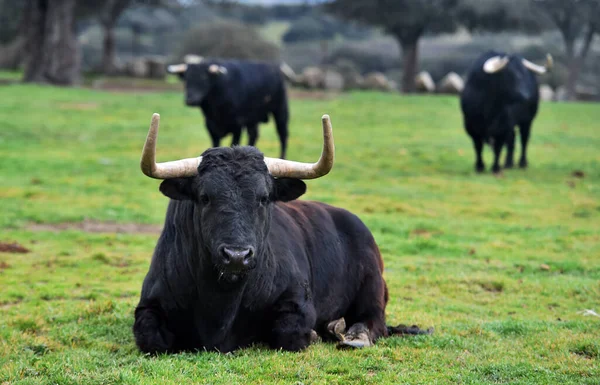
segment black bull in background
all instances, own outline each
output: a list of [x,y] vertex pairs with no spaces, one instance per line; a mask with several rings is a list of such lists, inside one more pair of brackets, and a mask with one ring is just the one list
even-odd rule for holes
[[369,346],[379,338],[391,334],[416,334],[431,333],[414,326],[387,327],[385,323],[385,309],[388,298],[386,284],[382,276],[383,264],[379,250],[371,233],[358,217],[345,210],[321,203],[295,200],[307,190],[303,179],[318,178],[328,173],[333,166],[334,146],[331,125],[327,116],[323,117],[324,146],[321,157],[315,165],[265,157],[254,147],[213,148],[204,152],[201,157],[155,164],[155,149],[159,117],[154,115],[140,164],[145,175],[163,180],[159,190],[170,198],[164,228],[156,246],[149,271],[144,281],[140,301],[135,311],[134,336],[140,350],[153,353],[204,349],[225,352],[256,343],[266,343],[271,347],[294,351],[303,349],[320,336],[325,339],[340,339],[340,346]]
[[522,169],[528,166],[527,147],[532,123],[537,113],[539,102],[539,90],[536,74],[545,74],[552,66],[552,59],[548,54],[548,62],[545,67],[537,65],[519,56],[490,51],[484,54],[477,59],[469,72],[465,87],[461,95],[461,104],[464,120],[464,125],[467,132],[472,138],[476,155],[475,169],[479,172],[484,171],[485,167],[482,157],[483,143],[489,143],[494,151],[494,163],[491,170],[497,174],[500,170],[499,161],[503,146],[507,145],[507,153],[505,163],[505,168],[512,168],[514,164],[515,128],[518,124],[521,140],[521,154],[519,165]]
[[179,75],[185,82],[185,103],[189,106],[200,107],[204,115],[206,127],[211,138],[213,147],[219,147],[221,139],[230,133],[232,134],[232,145],[239,145],[242,129],[246,127],[248,134],[248,145],[254,146],[258,138],[258,124],[267,122],[271,114],[274,118],[281,145],[281,158],[285,158],[287,145],[289,112],[285,81],[286,77],[291,80],[294,75],[290,67],[284,64],[280,66],[269,63],[249,61],[213,59],[191,56],[188,63],[168,66],[168,71]]

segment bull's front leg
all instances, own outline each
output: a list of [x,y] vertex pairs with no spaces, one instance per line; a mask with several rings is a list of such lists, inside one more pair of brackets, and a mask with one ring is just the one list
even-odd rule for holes
[[290,351],[299,351],[307,347],[315,341],[316,335],[314,328],[316,320],[316,313],[313,304],[301,298],[292,298],[281,299],[275,306],[274,312],[275,318],[273,324],[269,343],[272,348]]
[[162,309],[159,304],[145,305],[139,304],[135,311],[135,322],[133,328],[136,344],[142,352],[149,353],[160,353],[169,352],[174,350],[175,335],[167,328],[165,316]]

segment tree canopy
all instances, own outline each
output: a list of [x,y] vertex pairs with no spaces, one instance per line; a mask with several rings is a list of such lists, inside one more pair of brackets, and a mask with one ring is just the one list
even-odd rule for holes
[[418,43],[420,38],[427,34],[433,34],[454,31],[461,26],[473,31],[490,30],[495,31],[509,29],[538,30],[543,27],[543,23],[537,21],[528,3],[515,0],[481,1],[477,0],[333,0],[325,6],[328,10],[345,18],[380,27],[398,40],[402,50],[403,66],[402,88],[404,92],[410,92],[414,90],[414,77],[418,63]]

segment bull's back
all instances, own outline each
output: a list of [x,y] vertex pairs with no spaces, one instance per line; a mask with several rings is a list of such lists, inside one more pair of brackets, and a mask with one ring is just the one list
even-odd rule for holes
[[361,284],[367,276],[382,280],[383,262],[371,232],[357,216],[345,210],[318,202],[294,201],[286,204],[278,204],[278,217],[282,222],[278,228],[285,228],[285,222],[292,222],[293,226],[288,225],[287,228],[293,227],[300,230],[294,236],[301,237],[304,250],[296,250],[294,256],[300,264],[306,263],[309,267],[313,301],[316,307],[318,321],[327,321],[344,315],[360,290]]

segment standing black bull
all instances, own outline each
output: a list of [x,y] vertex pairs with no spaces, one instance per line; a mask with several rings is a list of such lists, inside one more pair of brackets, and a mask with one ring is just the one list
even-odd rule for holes
[[537,113],[539,101],[538,83],[535,75],[546,73],[552,63],[550,55],[546,67],[534,64],[519,56],[506,54],[490,51],[478,58],[470,70],[464,89],[461,95],[461,106],[466,130],[473,140],[476,156],[475,169],[481,173],[485,168],[482,158],[483,145],[487,141],[494,149],[494,162],[492,170],[495,174],[500,171],[499,160],[503,146],[507,145],[507,153],[505,163],[505,168],[512,168],[515,142],[515,132],[514,127],[518,124],[521,140],[521,156],[519,164],[521,168],[527,167],[527,145],[530,134],[531,124]]
[[388,328],[385,324],[385,309],[388,297],[386,285],[382,276],[383,262],[372,234],[356,216],[342,209],[315,202],[295,201],[307,189],[302,179],[318,178],[330,172],[334,159],[334,144],[328,116],[323,118],[324,144],[322,156],[314,165],[264,157],[254,147],[215,148],[205,151],[201,157],[156,164],[154,158],[159,116],[154,115],[140,166],[146,175],[163,180],[160,191],[171,198],[163,231],[156,247],[149,271],[144,281],[140,302],[135,311],[134,333],[137,345],[143,352],[174,352],[184,350],[204,349],[225,352],[254,343],[268,343],[271,347],[294,351],[304,349],[316,336],[315,330],[324,336],[329,332],[343,335],[345,328],[342,316],[351,326],[344,338],[344,344],[366,346],[389,333],[420,334],[424,332],[415,327]]
[[281,145],[281,158],[285,158],[287,145],[289,112],[285,83],[285,77],[293,76],[292,69],[285,65],[279,66],[269,63],[232,60],[211,60],[195,57],[191,63],[168,66],[169,72],[178,74],[185,82],[185,101],[188,106],[200,107],[205,117],[205,123],[212,140],[213,147],[218,147],[221,139],[230,133],[232,134],[232,145],[239,145],[242,129],[246,126],[249,139],[247,144],[254,146],[258,138],[258,124],[267,122],[271,113],[274,118]]

